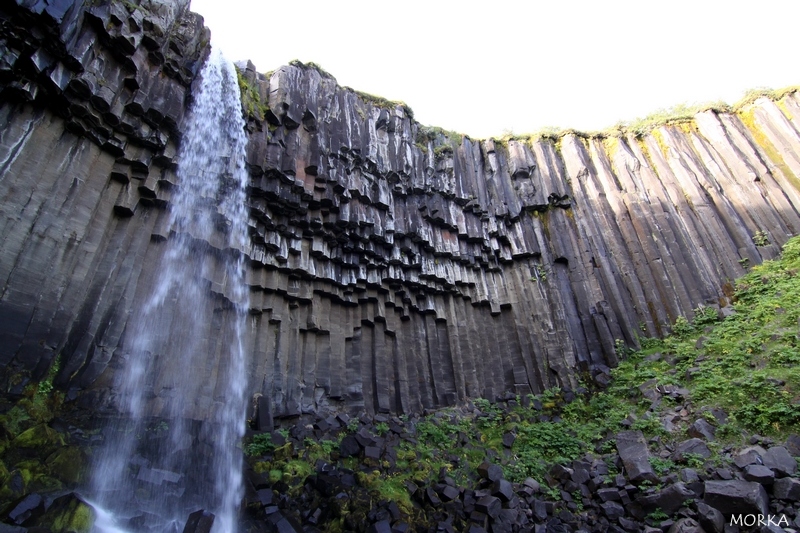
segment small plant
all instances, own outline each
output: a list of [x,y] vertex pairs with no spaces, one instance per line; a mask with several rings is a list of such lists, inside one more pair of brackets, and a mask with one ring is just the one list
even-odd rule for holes
[[738,262],[742,267],[743,269],[747,270],[749,267],[749,258],[742,258],[738,260]]
[[753,239],[753,243],[758,247],[769,246],[770,242],[769,234],[762,230],[759,230],[754,234]]
[[683,316],[679,316],[676,320],[672,328],[673,334],[679,338],[685,337],[694,332],[694,328],[692,324]]
[[548,278],[549,270],[546,266],[540,263],[534,265],[532,270],[533,276],[531,277],[531,281],[542,283],[546,282]]
[[47,396],[53,391],[53,382],[60,370],[61,358],[59,354],[55,359],[46,376],[38,385],[36,393],[36,396]]
[[383,422],[376,424],[375,429],[378,435],[382,435],[381,436],[385,434],[389,431],[389,427],[387,423]]
[[719,318],[716,308],[704,306],[701,305],[693,310],[695,315],[693,323],[696,326],[706,325],[716,323],[719,319]]
[[705,459],[702,455],[695,453],[687,453],[683,455],[684,461],[689,468],[699,469],[703,467],[705,463]]
[[675,467],[675,463],[669,459],[664,459],[656,456],[652,456],[648,459],[650,463],[657,475],[662,476],[667,474]]
[[261,456],[271,452],[275,449],[276,445],[272,442],[270,433],[261,433],[253,436],[250,442],[244,446],[244,453],[248,456]]
[[661,509],[657,509],[646,516],[646,520],[658,523],[668,519],[670,517]]

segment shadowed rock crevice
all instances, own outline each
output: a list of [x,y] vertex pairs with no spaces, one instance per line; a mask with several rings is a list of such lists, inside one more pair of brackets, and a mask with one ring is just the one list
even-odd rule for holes
[[[643,134],[621,131],[615,136],[589,136],[572,132],[556,138],[476,140],[416,123],[407,106],[339,87],[331,75],[296,62],[263,76],[248,62],[240,71],[248,134],[250,240],[243,250],[227,248],[225,216],[219,214],[218,235],[195,242],[206,253],[209,324],[230,311],[223,257],[245,254],[251,306],[246,340],[251,391],[267,398],[276,417],[336,408],[382,412],[415,412],[457,403],[471,397],[506,398],[555,386],[574,388],[581,373],[602,380],[619,359],[618,342],[636,346],[638,337],[663,335],[680,315],[691,318],[697,305],[726,306],[731,281],[757,262],[774,257],[787,238],[800,230],[800,134],[798,93],[758,99],[735,112],[700,111],[692,120],[658,126]],[[207,52],[208,32],[184,3],[142,2],[129,4],[67,3],[64,13],[14,6],[3,9],[0,153],[0,341],[5,390],[20,392],[29,380],[41,377],[57,354],[63,358],[57,384],[90,406],[114,406],[113,378],[128,353],[127,318],[161,274],[155,269],[169,235],[167,211],[178,183],[176,155],[192,83]],[[208,327],[209,364],[191,371],[200,385],[187,415],[203,419],[227,347]],[[154,375],[149,398],[154,415],[168,401],[170,390]]]

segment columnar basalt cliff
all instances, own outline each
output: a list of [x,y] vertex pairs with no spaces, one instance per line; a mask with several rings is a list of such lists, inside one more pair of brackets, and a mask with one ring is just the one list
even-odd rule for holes
[[[225,269],[213,267],[226,254],[247,256],[251,312],[246,341],[252,392],[266,399],[277,417],[337,407],[374,412],[416,412],[480,396],[491,398],[576,385],[581,373],[602,381],[609,366],[617,364],[617,341],[635,346],[638,336],[662,335],[679,316],[691,317],[697,305],[726,305],[728,282],[757,262],[773,257],[789,236],[800,232],[800,95],[788,92],[779,99],[760,98],[730,114],[708,110],[687,121],[659,126],[644,134],[622,131],[605,137],[570,133],[554,138],[479,141],[418,125],[407,108],[342,87],[319,68],[297,64],[280,68],[267,77],[248,64],[241,71],[248,125],[250,244],[243,250],[226,249],[225,222],[220,220],[220,238],[196,243],[209,254],[207,366],[191,369],[198,386],[194,398],[187,399],[186,416],[202,419],[213,399],[218,367],[225,357],[225,340],[214,336],[215,319],[227,311]],[[126,323],[131,308],[141,303],[159,273],[153,269],[169,234],[165,215],[175,186],[176,149],[192,81],[207,50],[208,33],[183,4],[147,1],[96,6],[52,1],[4,7],[0,163],[1,248],[0,355],[5,390],[16,391],[44,373],[58,354],[63,362],[57,383],[87,405],[114,405],[114,376],[127,354]],[[149,395],[152,413],[158,414],[174,389],[163,376],[153,375]],[[155,358],[170,358],[167,345]]]

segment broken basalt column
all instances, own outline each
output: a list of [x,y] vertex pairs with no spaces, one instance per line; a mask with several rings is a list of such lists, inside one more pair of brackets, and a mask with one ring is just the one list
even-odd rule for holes
[[[228,342],[213,335],[213,318],[229,308],[222,256],[246,254],[251,307],[245,343],[249,359],[250,390],[275,418],[335,408],[381,412],[417,412],[480,396],[492,399],[576,385],[580,373],[602,381],[616,361],[619,342],[635,347],[638,337],[663,335],[680,315],[691,319],[698,305],[727,305],[732,281],[756,263],[775,256],[788,237],[800,231],[800,97],[792,92],[775,101],[763,97],[733,113],[701,112],[690,121],[660,126],[643,135],[623,131],[607,137],[578,134],[528,140],[475,140],[417,124],[407,107],[340,87],[332,76],[312,66],[292,64],[265,76],[248,63],[240,66],[248,133],[250,241],[244,250],[227,249],[222,218],[219,238],[197,239],[208,258],[209,365],[192,370],[204,393],[187,401],[190,417],[204,418]],[[8,30],[3,37],[0,167],[0,281],[0,359],[6,390],[21,392],[28,380],[42,377],[57,355],[62,356],[57,385],[92,408],[114,406],[113,382],[131,343],[125,336],[129,311],[141,303],[160,273],[154,269],[169,233],[165,223],[175,179],[175,156],[192,82],[207,51],[208,32],[182,1],[116,5],[24,3],[1,11]],[[156,416],[173,390],[166,376],[153,376],[148,388],[149,409]]]

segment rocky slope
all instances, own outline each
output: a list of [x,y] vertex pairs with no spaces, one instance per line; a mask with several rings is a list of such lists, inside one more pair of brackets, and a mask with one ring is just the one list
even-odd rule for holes
[[[252,392],[279,417],[343,407],[357,411],[407,413],[454,404],[471,397],[511,397],[558,386],[574,389],[580,372],[602,381],[617,361],[616,341],[636,346],[638,335],[663,335],[678,316],[690,316],[699,304],[725,305],[730,281],[751,265],[774,256],[786,239],[800,230],[800,97],[795,93],[757,100],[732,113],[702,111],[690,121],[662,125],[642,135],[623,131],[607,137],[569,133],[554,139],[478,141],[418,125],[405,107],[344,88],[320,69],[299,64],[282,67],[267,77],[244,64],[242,78],[249,133],[251,241],[245,250],[225,250],[221,238],[197,243],[209,259],[207,365],[194,370],[198,397],[186,399],[188,417],[203,418],[214,395],[214,384],[226,350],[213,325],[226,314],[224,269],[213,267],[223,254],[247,255],[252,315],[247,337]],[[165,214],[175,180],[175,154],[192,81],[207,50],[208,33],[183,2],[82,3],[52,0],[3,7],[0,166],[0,281],[0,358],[5,390],[16,392],[45,374],[58,354],[62,362],[56,384],[91,408],[114,406],[114,377],[127,355],[126,318],[152,290],[163,241],[169,237]],[[167,342],[155,358],[150,410],[156,415],[171,393]]]

